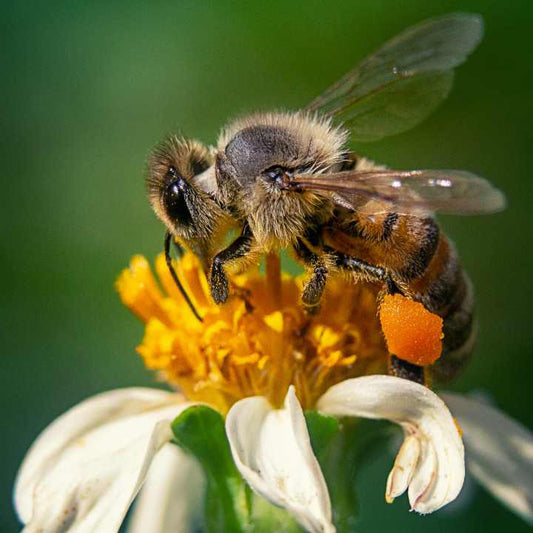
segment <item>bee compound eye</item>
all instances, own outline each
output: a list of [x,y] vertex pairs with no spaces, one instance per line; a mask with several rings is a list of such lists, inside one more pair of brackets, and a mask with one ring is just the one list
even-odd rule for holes
[[180,187],[179,181],[177,180],[169,184],[166,191],[168,196],[170,200],[174,198],[178,198],[179,196],[183,194],[183,187]]
[[162,200],[166,212],[169,217],[176,222],[183,225],[189,225],[192,221],[191,216],[185,196],[185,182],[180,178],[170,183],[165,189]]

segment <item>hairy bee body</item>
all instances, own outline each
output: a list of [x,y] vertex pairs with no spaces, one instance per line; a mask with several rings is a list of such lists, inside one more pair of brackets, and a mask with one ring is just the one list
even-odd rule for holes
[[[299,112],[257,113],[233,122],[224,129],[215,148],[208,150],[198,143],[172,138],[155,151],[149,163],[149,194],[155,210],[170,233],[200,254],[207,271],[214,302],[224,304],[231,292],[226,274],[245,267],[263,253],[291,247],[310,274],[302,292],[302,303],[310,313],[317,310],[329,275],[349,275],[353,282],[379,284],[386,293],[400,293],[422,304],[431,312],[444,318],[444,355],[436,365],[436,378],[451,378],[467,359],[475,339],[472,287],[458,259],[455,248],[440,229],[432,213],[479,214],[499,211],[506,205],[504,195],[483,178],[462,170],[393,170],[375,164],[350,152],[347,141],[369,141],[400,133],[418,124],[446,98],[451,87],[454,68],[461,65],[482,39],[482,19],[475,15],[455,13],[422,22],[394,37]],[[391,357],[391,373],[423,381],[423,369]],[[230,223],[241,229],[241,234],[225,248],[221,249],[224,232]]]
[[214,254],[220,247],[228,230],[234,222],[228,213],[215,202],[209,193],[210,180],[208,171],[213,163],[212,155],[208,149],[198,142],[171,135],[158,144],[149,156],[146,182],[150,201],[156,214],[163,222],[174,239],[195,253],[201,260],[206,271]]
[[255,179],[258,173],[278,165],[284,165],[290,160],[291,168],[313,170],[340,168],[344,157],[343,149],[347,138],[347,132],[340,128],[334,128],[329,120],[299,112],[272,112],[268,113],[257,113],[235,121],[222,131],[218,144],[215,166],[216,174],[216,195],[220,204],[242,223],[249,226],[254,237],[254,246],[265,252],[293,246],[299,236],[305,233],[310,223],[324,222],[333,215],[333,205],[327,195],[311,192],[300,194],[288,194],[273,181]]

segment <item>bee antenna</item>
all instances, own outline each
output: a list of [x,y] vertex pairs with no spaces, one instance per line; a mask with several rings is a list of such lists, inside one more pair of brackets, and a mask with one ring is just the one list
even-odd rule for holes
[[172,259],[170,253],[170,245],[172,241],[176,244],[172,237],[171,232],[166,232],[165,237],[164,244],[165,258],[167,266],[176,285],[187,304],[194,315],[200,322],[204,322],[202,318],[199,314],[186,291],[181,283],[177,274],[172,264]]

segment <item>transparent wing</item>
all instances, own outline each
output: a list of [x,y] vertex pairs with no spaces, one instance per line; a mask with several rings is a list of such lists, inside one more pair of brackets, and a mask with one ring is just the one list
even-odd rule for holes
[[404,31],[384,45],[307,106],[306,110],[333,116],[352,130],[352,138],[357,141],[370,141],[401,132],[413,127],[429,115],[448,96],[453,80],[453,68],[463,63],[468,55],[481,41],[484,26],[480,16],[462,13],[454,13],[425,21]]
[[487,214],[502,210],[506,204],[504,194],[494,187],[485,179],[465,171],[455,170],[374,170],[370,171],[350,171],[326,174],[303,174],[294,176],[290,186],[296,189],[331,191],[336,202],[345,207],[365,213],[374,214],[393,211],[403,214],[420,214],[430,212],[438,212],[452,214]]

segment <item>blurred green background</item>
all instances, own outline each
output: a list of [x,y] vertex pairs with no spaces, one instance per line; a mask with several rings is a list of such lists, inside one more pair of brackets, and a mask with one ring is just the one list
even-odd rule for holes
[[[1,249],[1,418],[0,531],[9,533],[19,528],[10,504],[15,473],[28,446],[44,427],[67,408],[94,393],[123,386],[155,384],[154,376],[146,372],[134,350],[143,328],[121,304],[112,283],[133,254],[140,252],[152,257],[161,249],[163,230],[149,208],[142,180],[146,153],[165,133],[175,130],[211,143],[227,119],[251,110],[301,107],[385,40],[424,18],[456,10],[482,13],[487,28],[483,44],[458,71],[452,96],[429,120],[412,131],[381,142],[355,147],[362,153],[394,167],[465,168],[486,176],[506,192],[510,204],[507,212],[489,217],[447,218],[441,222],[457,244],[476,287],[481,330],[475,359],[453,388],[460,391],[486,389],[507,412],[533,428],[531,393],[532,360],[531,285],[533,262],[530,183],[532,102],[531,36],[533,4],[530,0],[515,1],[390,0],[230,2],[175,1],[171,2],[4,2],[0,19],[2,200]],[[408,513],[405,498],[389,507],[382,501],[388,459],[372,465],[372,473],[361,478],[361,531],[381,531],[390,526],[396,531],[523,531],[527,527],[480,488],[474,491],[470,506],[422,518]]]

